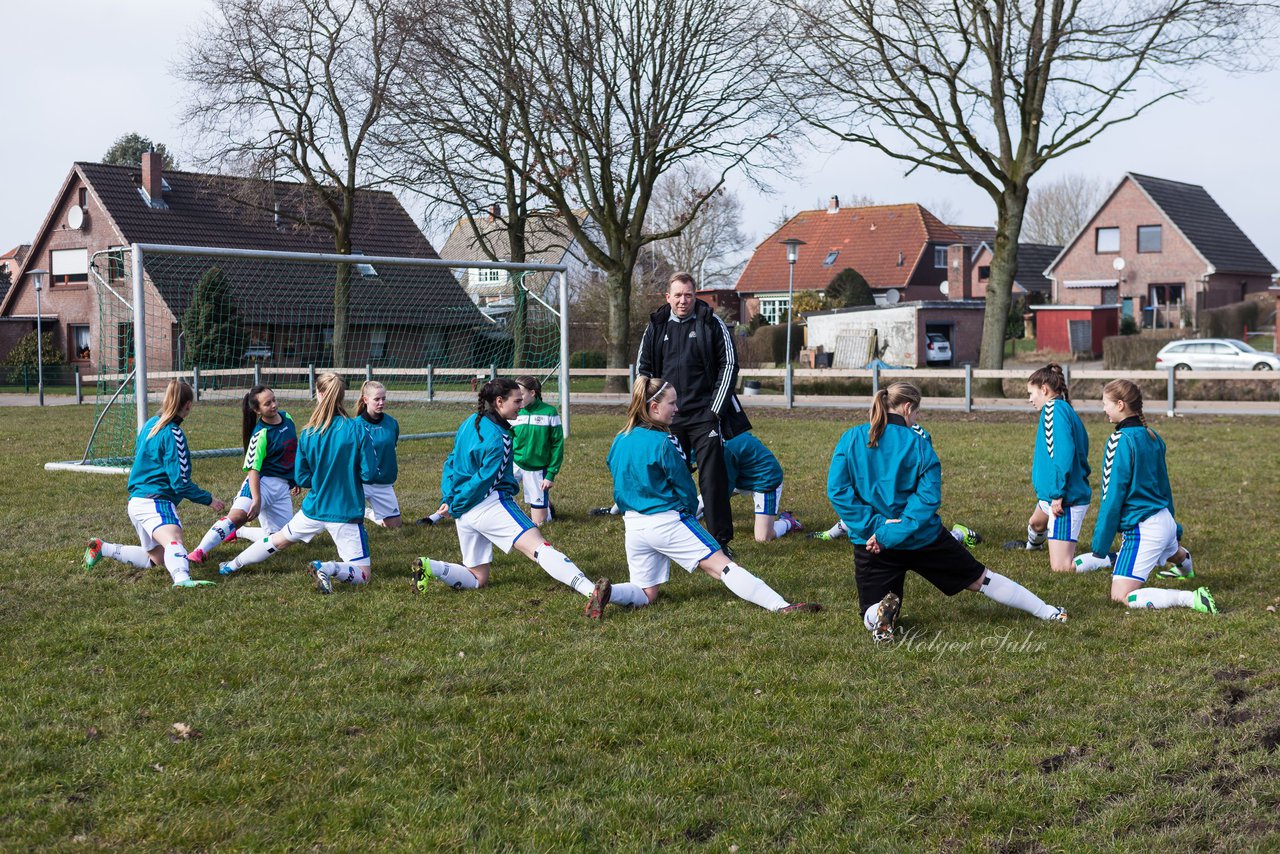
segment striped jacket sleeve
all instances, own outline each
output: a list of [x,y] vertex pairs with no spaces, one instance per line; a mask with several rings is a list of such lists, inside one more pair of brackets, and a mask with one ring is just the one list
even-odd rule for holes
[[710,410],[717,415],[723,412],[736,384],[738,373],[736,353],[731,334],[727,326],[720,317],[712,313],[709,325],[713,334],[713,346],[717,364],[717,373]]
[[1064,418],[1055,418],[1056,407],[1053,400],[1045,404],[1043,421],[1047,453],[1052,461],[1053,485],[1051,499],[1065,498],[1068,476],[1075,457],[1075,444],[1071,424]]

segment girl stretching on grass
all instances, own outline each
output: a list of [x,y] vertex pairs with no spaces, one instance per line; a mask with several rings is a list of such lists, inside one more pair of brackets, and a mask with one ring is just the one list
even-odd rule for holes
[[783,471],[775,455],[751,432],[747,431],[735,435],[725,443],[724,454],[730,489],[739,492],[750,492],[753,497],[755,520],[754,534],[757,542],[763,543],[779,538],[793,531],[803,531],[803,526],[789,511],[779,511],[783,481]]
[[432,577],[455,589],[477,589],[488,584],[494,544],[508,554],[513,548],[538,564],[549,575],[584,596],[591,597],[594,587],[571,559],[553,547],[513,499],[518,487],[513,470],[513,438],[509,422],[515,419],[523,398],[518,383],[504,377],[487,381],[478,394],[477,414],[464,420],[456,432],[454,445],[443,467],[441,487],[443,501],[436,515],[455,517],[463,564],[452,563],[420,557],[412,565],[417,592],[426,593]]
[[299,435],[295,474],[297,485],[310,490],[297,513],[279,531],[252,544],[233,560],[220,566],[219,574],[228,575],[246,566],[258,563],[298,542],[309,542],[321,531],[327,531],[338,551],[339,561],[313,561],[308,565],[317,589],[322,594],[333,593],[333,579],[350,584],[366,584],[370,579],[371,561],[363,519],[364,498],[363,483],[377,476],[377,462],[365,431],[347,416],[343,404],[346,389],[343,380],[336,374],[324,373],[316,381],[316,407]]
[[[279,408],[275,394],[270,388],[259,385],[248,390],[242,401],[242,443],[245,450],[243,469],[248,474],[227,515],[215,522],[189,556],[191,563],[202,563],[218,545],[250,530],[259,537],[279,531],[294,515],[291,497],[300,493],[294,481],[294,462],[297,449],[297,432],[291,417]],[[259,518],[261,528],[245,529],[246,521]]]
[[864,624],[876,642],[892,641],[907,571],[914,570],[949,597],[966,588],[1045,620],[1066,622],[1066,611],[1046,603],[1024,587],[982,565],[943,526],[937,513],[941,498],[941,466],[927,434],[914,423],[922,400],[919,390],[907,382],[895,382],[879,390],[873,400],[869,423],[846,431],[836,447],[829,470],[828,492],[831,505],[847,528],[855,549],[856,582]]
[[1141,390],[1130,380],[1116,379],[1105,385],[1102,395],[1104,414],[1117,427],[1108,440],[1103,463],[1100,506],[1092,543],[1094,556],[1106,555],[1118,530],[1121,535],[1121,547],[1114,561],[1111,600],[1136,608],[1188,607],[1204,613],[1218,613],[1217,606],[1207,586],[1191,592],[1145,587],[1150,571],[1169,560],[1182,565],[1187,577],[1193,577],[1189,553],[1180,545],[1166,463],[1166,443],[1145,423]]
[[1038,550],[1048,548],[1051,570],[1059,572],[1090,571],[1111,565],[1109,558],[1097,558],[1087,555],[1073,561],[1083,522],[1092,494],[1089,484],[1088,439],[1083,423],[1070,404],[1068,385],[1062,368],[1057,363],[1051,363],[1032,373],[1027,383],[1028,401],[1040,414],[1033,453],[1032,484],[1038,501],[1028,521],[1026,541],[1013,541],[1003,544],[1006,549]]
[[560,416],[555,408],[542,400],[541,383],[535,376],[522,376],[516,379],[524,394],[524,405],[519,411],[513,427],[515,475],[523,490],[524,497],[530,508],[530,517],[535,524],[540,525],[554,518],[549,494],[563,462],[563,433]]
[[822,607],[815,603],[789,603],[759,578],[727,556],[717,541],[696,522],[697,492],[684,454],[669,428],[677,412],[675,387],[658,378],[640,378],[635,382],[626,425],[613,442],[607,460],[613,480],[615,501],[623,514],[630,583],[614,585],[601,577],[585,611],[589,617],[600,618],[607,603],[640,607],[650,605],[658,596],[659,586],[669,580],[672,559],[690,573],[699,568],[741,598],[776,613],[817,612]]
[[176,506],[184,499],[211,507],[221,514],[226,505],[191,480],[191,458],[185,435],[180,426],[195,404],[191,387],[174,379],[167,386],[160,413],[147,421],[138,435],[133,463],[128,483],[128,514],[140,540],[140,546],[115,544],[96,538],[90,540],[83,556],[84,568],[90,571],[102,556],[142,569],[154,565],[166,567],[176,589],[212,585],[212,581],[192,580]]
[[357,407],[356,423],[365,430],[377,461],[377,475],[373,480],[364,484],[365,499],[370,506],[365,511],[365,518],[382,527],[393,529],[402,527],[401,513],[393,486],[398,476],[396,449],[400,431],[397,420],[385,412],[386,388],[382,383],[370,380],[363,384]]

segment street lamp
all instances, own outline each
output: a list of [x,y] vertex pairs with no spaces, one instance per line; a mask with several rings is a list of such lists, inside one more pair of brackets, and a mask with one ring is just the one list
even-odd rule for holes
[[791,356],[791,339],[793,322],[794,276],[795,265],[798,257],[798,248],[806,243],[796,238],[790,238],[780,241],[786,248],[789,267],[789,278],[787,311],[786,348],[785,353],[786,363],[785,386],[784,393],[787,407],[792,409],[794,404],[793,385],[793,368]]
[[48,271],[41,269],[28,270],[27,275],[32,277],[36,295],[36,305],[37,323],[36,327],[37,345],[38,393],[38,404],[44,407],[43,363],[42,344],[42,318],[41,299],[44,277]]

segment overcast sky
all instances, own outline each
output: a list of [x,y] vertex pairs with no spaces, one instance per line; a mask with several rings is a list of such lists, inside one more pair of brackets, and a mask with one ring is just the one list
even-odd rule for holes
[[[65,0],[59,3],[9,4],[5,14],[5,48],[0,53],[0,98],[4,118],[0,138],[0,252],[32,239],[73,161],[97,161],[117,137],[133,131],[165,144],[181,159],[188,144],[178,121],[184,90],[170,72],[190,31],[211,8],[206,0]],[[1275,165],[1280,146],[1280,71],[1238,79],[1209,73],[1199,100],[1166,102],[1134,122],[1111,129],[1097,142],[1069,155],[1041,174],[1044,178],[1074,171],[1116,183],[1126,170],[1203,185],[1272,262],[1280,265],[1280,172]],[[992,225],[995,213],[990,200],[964,179],[923,172],[904,178],[905,165],[863,149],[844,147],[824,153],[804,152],[795,157],[803,166],[766,196],[738,181],[735,187],[744,205],[744,231],[754,244],[768,238],[780,214],[824,206],[829,195],[873,197],[877,202],[948,205],[961,225]],[[429,234],[438,247],[444,237]]]

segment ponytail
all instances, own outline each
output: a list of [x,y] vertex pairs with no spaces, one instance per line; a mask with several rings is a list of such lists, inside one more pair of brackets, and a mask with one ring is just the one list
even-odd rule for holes
[[474,424],[478,435],[480,431],[480,423],[482,418],[488,417],[496,421],[502,420],[496,413],[496,400],[508,397],[519,388],[518,382],[507,378],[496,378],[486,382],[478,393],[477,411]]
[[316,383],[316,405],[303,430],[315,430],[321,433],[326,431],[336,416],[346,417],[347,413],[343,405],[346,387],[342,378],[335,373],[327,372],[319,376]]
[[1069,390],[1064,371],[1059,364],[1052,362],[1033,372],[1027,381],[1029,385],[1046,387],[1057,397],[1069,402]]
[[259,418],[258,405],[258,395],[265,391],[271,390],[265,385],[255,385],[243,396],[242,407],[242,442],[244,450],[247,451],[249,443]]
[[168,383],[157,422],[148,435],[149,439],[159,433],[163,427],[177,419],[180,411],[189,403],[194,400],[194,394],[192,388],[183,381],[175,379]]
[[870,416],[870,428],[867,447],[875,448],[887,427],[889,412],[908,402],[913,410],[918,409],[922,399],[919,390],[913,385],[904,381],[896,381],[879,389],[872,401]]
[[634,384],[627,414],[627,421],[620,433],[629,433],[638,425],[665,432],[669,432],[668,428],[654,420],[649,410],[649,406],[660,399],[668,390],[675,391],[672,385],[660,378],[650,377],[639,377]]

